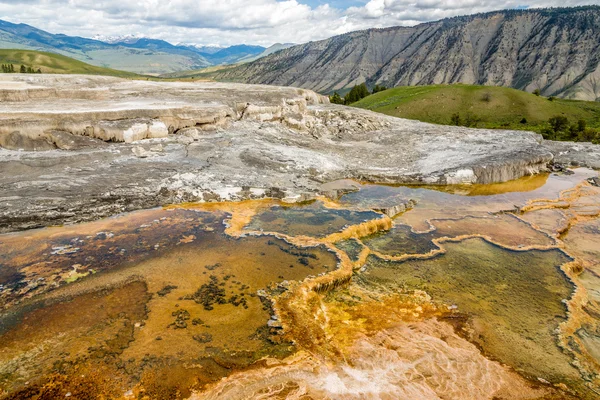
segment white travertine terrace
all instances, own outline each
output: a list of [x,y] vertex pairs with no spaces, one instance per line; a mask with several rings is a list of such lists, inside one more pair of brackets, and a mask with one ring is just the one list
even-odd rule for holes
[[187,201],[224,201],[263,197],[272,197],[305,200],[323,192],[321,184],[341,179],[351,179],[387,183],[461,184],[500,182],[540,172],[556,157],[567,164],[571,160],[593,167],[600,167],[600,146],[580,144],[559,144],[543,141],[540,135],[531,132],[473,129],[436,125],[391,117],[359,109],[329,104],[327,98],[309,90],[287,87],[207,82],[160,82],[93,76],[0,74],[0,202],[1,230],[24,229],[36,226],[92,219],[125,211]]

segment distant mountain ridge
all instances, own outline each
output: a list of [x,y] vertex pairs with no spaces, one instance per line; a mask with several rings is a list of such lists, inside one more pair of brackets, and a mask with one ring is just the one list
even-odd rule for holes
[[65,55],[93,65],[137,73],[150,74],[158,74],[186,70],[193,70],[210,66],[237,62],[242,59],[260,54],[266,49],[261,46],[238,45],[220,49],[187,45],[174,45],[166,41],[130,35],[119,37],[107,37],[97,36],[93,39],[50,33],[25,24],[14,24],[0,19],[0,48],[13,49],[40,50]]
[[117,36],[109,36],[97,34],[93,36],[92,35],[91,39],[101,41],[107,43],[112,44],[120,42],[131,43],[136,41],[143,37],[138,35],[133,34],[129,34]]
[[200,52],[200,54],[208,60],[214,65],[229,64],[237,63],[245,58],[255,56],[263,53],[266,49],[261,46],[239,45],[235,45],[220,50],[213,53]]
[[[166,78],[181,78],[202,77],[224,68],[230,68],[226,67],[221,68],[217,66],[212,68],[206,68],[195,70],[186,70],[163,74],[160,76]],[[280,44],[282,43],[276,43],[258,54],[252,54],[250,53],[245,57],[235,60],[236,64],[248,63],[269,55],[281,50],[294,46],[294,44],[288,43]],[[222,49],[218,55],[216,51],[211,58],[213,60],[222,56],[219,54],[227,54],[227,49]],[[210,58],[211,56],[205,55]],[[221,63],[222,65],[227,63]]]
[[544,94],[587,100],[600,100],[600,6],[586,6],[571,8],[508,10],[445,19],[410,27],[396,27],[353,32],[288,48],[247,64],[218,71],[213,74],[214,79],[302,87],[328,93],[365,82],[369,85],[402,86],[454,83],[478,84],[504,86],[531,91],[538,89]]

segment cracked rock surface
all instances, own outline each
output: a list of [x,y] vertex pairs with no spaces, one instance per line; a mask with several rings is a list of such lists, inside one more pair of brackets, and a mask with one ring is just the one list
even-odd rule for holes
[[287,201],[303,201],[329,190],[323,184],[341,179],[356,179],[376,182],[450,184],[500,182],[539,172],[560,152],[561,162],[599,160],[600,145],[568,146],[544,142],[539,135],[529,132],[482,130],[434,125],[391,117],[362,110],[328,104],[325,97],[305,89],[205,82],[160,82],[132,81],[107,77],[5,74],[0,79],[0,232],[95,219],[122,212],[174,203],[196,201],[229,201],[266,197],[283,198]]

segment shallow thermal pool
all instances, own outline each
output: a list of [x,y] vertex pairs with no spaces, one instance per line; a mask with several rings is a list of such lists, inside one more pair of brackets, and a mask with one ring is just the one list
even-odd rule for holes
[[[578,168],[573,175],[539,175],[501,184],[443,188],[369,185],[335,200],[324,198],[302,204],[283,204],[273,200],[185,205],[141,211],[83,224],[0,235],[0,395],[8,399],[102,398],[149,399],[193,398],[384,399],[528,399],[599,398],[600,387],[600,190],[585,181],[597,172]],[[395,216],[379,212],[399,204],[409,204],[409,209]]]

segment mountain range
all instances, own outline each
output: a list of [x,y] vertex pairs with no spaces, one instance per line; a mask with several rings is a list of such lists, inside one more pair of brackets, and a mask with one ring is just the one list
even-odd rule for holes
[[586,100],[600,100],[600,6],[520,10],[507,10],[445,19],[415,26],[363,30],[291,47],[243,65],[219,70],[212,75],[213,79],[309,88],[323,93],[343,92],[355,85],[365,82],[371,87],[377,84],[389,87],[457,83],[505,86],[533,92],[537,89],[544,95]]
[[261,46],[239,45],[224,48],[206,47],[190,45],[174,45],[162,40],[129,36],[118,38],[106,38],[107,41],[50,33],[25,24],[14,24],[0,19],[0,48],[9,49],[22,49],[37,50],[65,55],[93,65],[137,73],[148,74],[157,74],[186,70],[193,70],[215,65],[236,63],[254,59],[269,49]]

